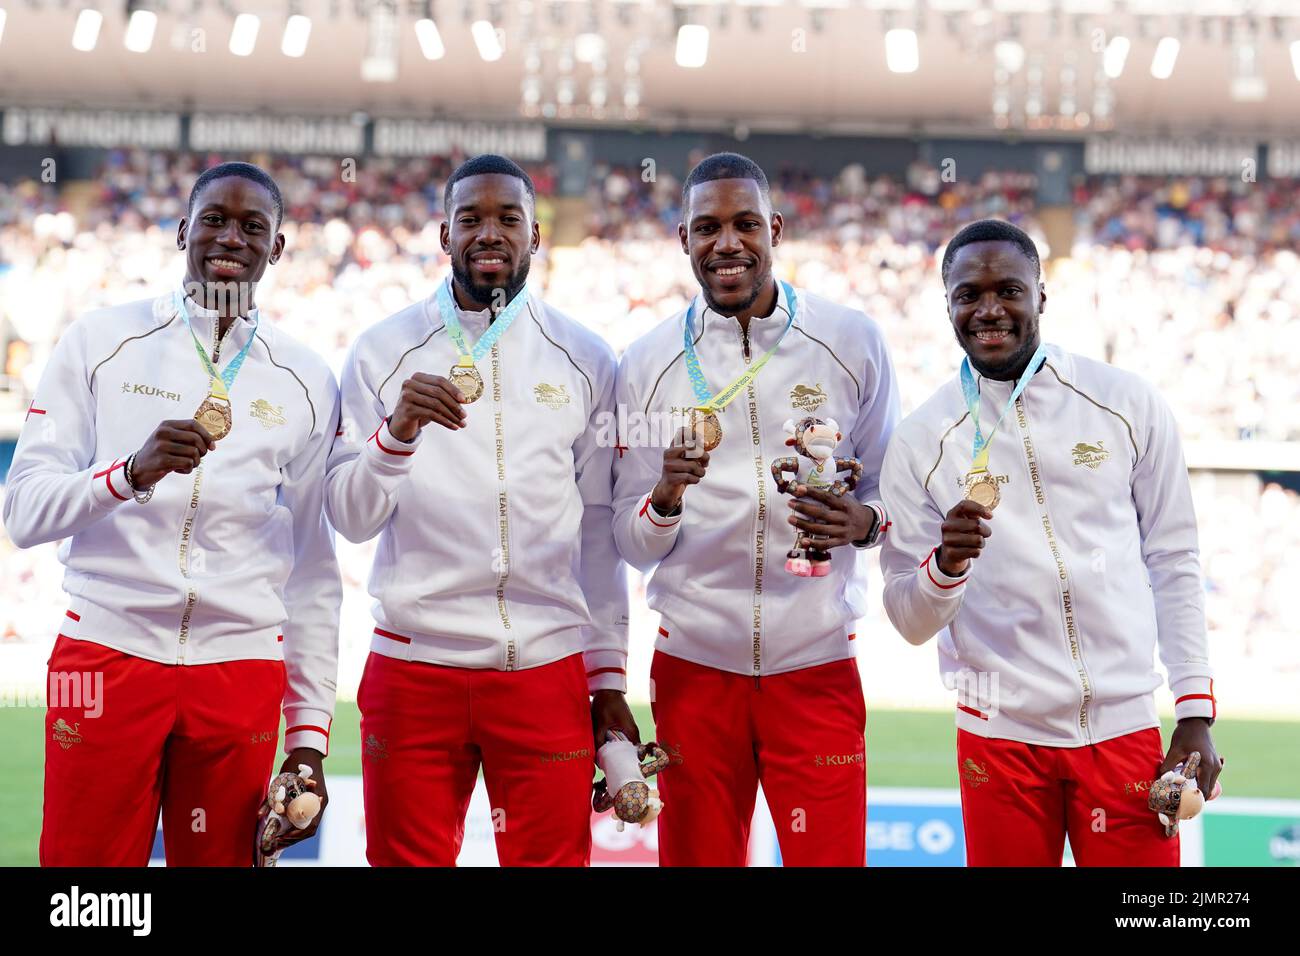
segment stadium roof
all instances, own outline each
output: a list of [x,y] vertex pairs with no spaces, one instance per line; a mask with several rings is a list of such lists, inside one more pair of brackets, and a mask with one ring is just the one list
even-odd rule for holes
[[[1086,132],[1105,127],[1108,90],[1114,127],[1126,131],[1292,134],[1300,102],[1300,4],[1271,0],[912,0],[702,0],[682,6],[663,0],[565,0],[401,2],[322,0],[173,0],[164,11],[147,0],[131,0],[131,10],[159,11],[146,53],[126,49],[127,2],[100,3],[103,18],[92,50],[79,52],[71,44],[83,4],[38,0],[0,0],[7,13],[0,37],[0,105],[188,108],[276,112],[349,112],[503,120],[529,115],[569,122],[634,120],[671,126],[744,125],[756,130],[986,132],[998,126]],[[918,65],[913,73],[890,72],[884,35],[891,30],[915,30]],[[699,69],[679,66],[675,55],[681,25],[708,27],[707,60]],[[280,51],[289,12],[311,18],[305,55],[291,58]],[[251,13],[261,18],[251,54],[237,57],[229,48],[234,16]],[[1166,35],[1181,41],[1169,80],[1152,77],[1152,56]],[[503,50],[491,63],[478,50],[472,24],[483,19],[496,28]],[[414,24],[431,13],[445,54],[427,60]],[[1129,42],[1117,79],[1101,79],[1108,54],[1115,65],[1118,35]],[[1250,18],[1223,15],[1251,8]],[[1177,9],[1213,14],[1174,16]]]

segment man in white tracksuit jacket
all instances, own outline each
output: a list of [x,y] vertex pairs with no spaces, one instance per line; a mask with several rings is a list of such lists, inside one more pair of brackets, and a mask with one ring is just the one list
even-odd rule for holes
[[[885,602],[890,619],[909,642],[920,645],[938,633],[940,665],[947,682],[957,688],[958,759],[968,860],[971,865],[1060,865],[1066,833],[1080,865],[1178,865],[1178,843],[1146,806],[1151,781],[1195,751],[1201,753],[1200,788],[1210,794],[1221,766],[1208,730],[1215,713],[1193,505],[1176,424],[1166,404],[1141,377],[1049,346],[1039,355],[1038,317],[1046,300],[1037,252],[1027,234],[1003,221],[985,220],[962,229],[945,250],[943,273],[952,324],[972,367],[970,404],[957,376],[899,425],[886,457],[880,486],[893,523],[884,548]],[[1166,669],[1178,721],[1168,753],[1163,752],[1153,693],[1161,682],[1152,662],[1157,648]],[[997,488],[996,501],[966,490],[974,449],[973,403],[988,449],[987,488]]]
[[[454,865],[462,841],[465,814],[481,763],[491,804],[499,860],[504,865],[583,865],[589,860],[594,741],[612,727],[637,740],[637,728],[625,702],[627,614],[626,574],[611,537],[613,430],[602,444],[601,417],[611,418],[616,360],[602,339],[523,289],[539,238],[531,179],[507,158],[485,154],[463,163],[448,180],[443,244],[452,261],[452,276],[443,289],[374,326],[358,337],[343,372],[343,432],[330,459],[327,509],[334,526],[353,542],[381,536],[369,587],[377,623],[360,689],[368,858],[373,865]],[[471,349],[472,364],[443,375],[458,364],[458,338]]]
[[[662,865],[744,865],[757,785],[761,782],[787,865],[863,865],[865,855],[865,708],[854,654],[855,622],[865,610],[855,548],[876,544],[886,522],[878,504],[877,475],[899,406],[890,357],[878,326],[862,313],[773,280],[771,248],[781,240],[782,216],[771,210],[766,178],[756,163],[735,154],[717,154],[701,162],[686,179],[681,239],[703,291],[690,308],[693,346],[710,390],[717,391],[754,369],[775,345],[770,360],[717,416],[724,438],[712,452],[670,443],[683,415],[699,404],[684,356],[685,311],[670,318],[630,346],[620,364],[617,396],[622,424],[622,456],[616,460],[615,533],[622,555],[641,570],[650,570],[649,603],[661,616],[652,671],[652,695],[657,737],[675,757],[660,779],[666,807],[658,822]],[[811,416],[834,420],[839,426],[838,456],[859,458],[864,473],[854,492],[839,498],[810,487],[795,511],[778,491],[772,472],[773,460],[793,455],[787,423]],[[791,521],[834,559],[825,577],[795,576],[783,567],[796,533]]]
[[[94,312],[79,319],[61,337],[45,370],[16,448],[4,506],[5,529],[20,548],[59,540],[69,606],[50,660],[41,863],[56,866],[144,866],[149,858],[161,807],[167,865],[251,865],[254,823],[272,771],[281,707],[287,724],[283,770],[311,765],[319,794],[326,798],[322,769],[334,707],[341,582],[323,506],[325,465],[338,425],[338,391],[324,360],[259,317],[252,295],[265,269],[283,253],[281,193],[266,173],[247,163],[226,163],[203,172],[194,186],[176,241],[188,258],[185,280],[175,293]],[[211,370],[229,378],[229,434],[216,440],[194,417],[212,393]]]

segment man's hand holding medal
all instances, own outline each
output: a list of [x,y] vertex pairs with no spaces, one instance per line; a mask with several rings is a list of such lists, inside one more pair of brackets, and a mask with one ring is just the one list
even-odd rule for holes
[[947,514],[941,527],[942,535],[941,544],[936,555],[937,566],[944,574],[954,578],[963,576],[968,569],[970,560],[978,558],[991,531],[990,526],[980,519],[992,519],[992,510],[970,499],[964,499],[956,504]]
[[679,510],[687,486],[699,483],[704,477],[709,461],[709,453],[691,430],[683,427],[678,433],[672,445],[665,450],[660,479],[651,493],[651,505],[664,517],[674,514]]
[[398,402],[389,420],[389,429],[395,438],[410,443],[425,425],[434,422],[452,431],[465,427],[466,415],[462,405],[468,402],[463,393],[448,378],[424,373],[416,373],[403,383]]

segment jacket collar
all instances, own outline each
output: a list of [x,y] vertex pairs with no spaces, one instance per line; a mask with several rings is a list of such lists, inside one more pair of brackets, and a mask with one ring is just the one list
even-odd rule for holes
[[[697,291],[683,312],[681,321],[685,322],[689,315],[692,319],[692,328],[696,336],[700,334],[701,321],[706,326],[728,327],[736,322],[734,317],[720,314],[708,306],[701,291]],[[791,304],[782,283],[778,279],[776,303],[771,313],[765,316],[752,316],[751,321],[751,334],[773,327],[782,329],[791,314]],[[792,285],[797,300],[794,306],[797,310],[794,325],[802,326],[807,306],[804,291]]]
[[[452,303],[462,327],[476,335],[482,334],[489,326],[490,308],[486,307],[480,310],[473,311],[463,309],[453,294]],[[426,297],[422,304],[424,315],[431,328],[437,328],[444,324],[437,298],[438,286]],[[516,318],[514,324],[520,324],[536,305],[539,312],[541,302],[531,282],[527,287],[527,298],[523,313]],[[449,283],[450,276],[439,281]]]
[[[1046,360],[1026,386],[1025,393],[1042,382],[1055,381],[1055,377],[1045,368],[1049,362],[1060,371],[1068,361],[1068,354],[1058,346],[1045,342]],[[971,366],[978,389],[983,394],[987,388],[990,395],[1009,396],[1016,383],[1012,381],[993,379],[985,377]],[[959,366],[955,380],[959,393],[961,393],[961,375]]]
[[[188,294],[183,286],[175,290],[185,297],[185,306],[195,333],[205,345],[209,345],[214,341],[219,324],[219,313],[215,310],[206,309],[197,302],[193,296]],[[251,329],[260,320],[260,308],[254,307],[247,316],[238,316],[232,326],[230,335],[238,337],[242,335],[245,328]],[[175,291],[172,296],[173,304],[175,299]]]

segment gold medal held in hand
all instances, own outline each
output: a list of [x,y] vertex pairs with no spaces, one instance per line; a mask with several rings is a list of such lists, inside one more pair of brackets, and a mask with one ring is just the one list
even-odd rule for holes
[[996,480],[986,471],[973,471],[967,474],[964,493],[966,498],[991,511],[995,509],[1000,501],[1000,493]]
[[195,413],[194,418],[208,433],[214,441],[222,439],[231,431],[233,423],[230,403],[209,395],[203,402]]
[[484,392],[484,382],[476,367],[472,364],[465,365],[459,364],[452,367],[449,376],[451,382],[463,395],[465,404],[474,403]]
[[218,441],[230,433],[233,426],[231,406],[227,390],[221,379],[213,377],[210,381],[210,389],[209,394],[200,405],[194,415],[194,420],[204,428],[214,441]]
[[690,416],[690,429],[694,441],[701,444],[706,452],[711,452],[719,446],[722,439],[722,430],[720,422],[715,412],[711,410],[705,411],[698,408],[692,408]]

